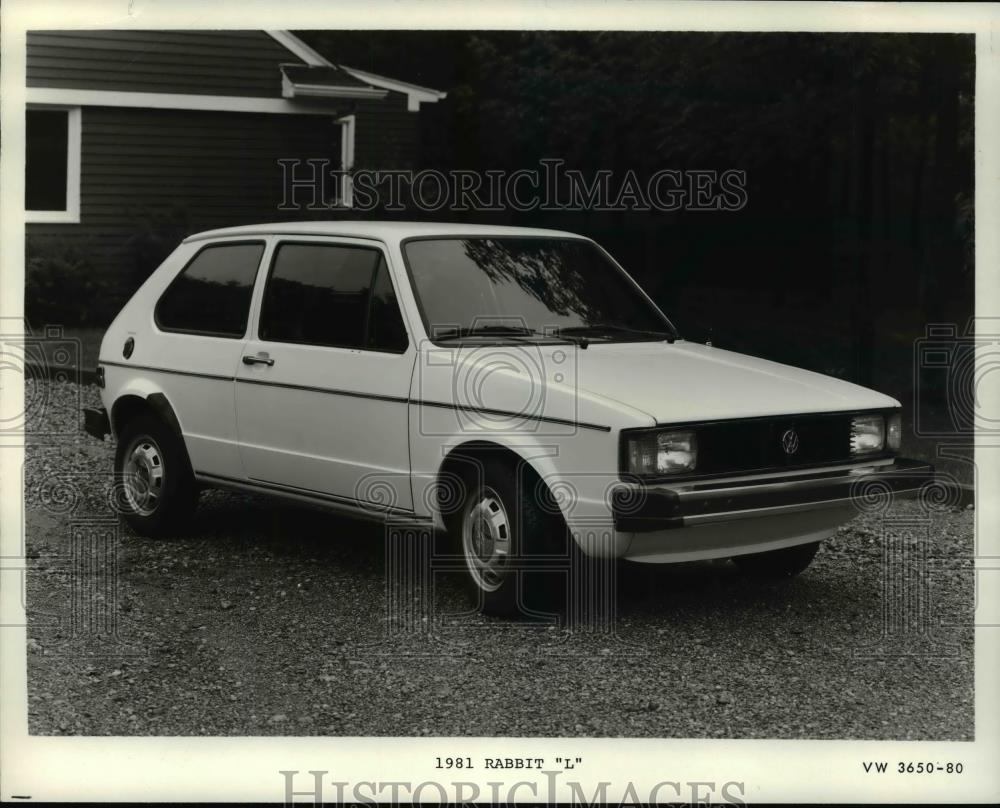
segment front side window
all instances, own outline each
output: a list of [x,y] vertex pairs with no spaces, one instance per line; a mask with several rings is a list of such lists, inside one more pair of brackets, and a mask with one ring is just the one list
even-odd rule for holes
[[265,289],[260,321],[259,335],[261,340],[325,346],[403,352],[407,342],[384,256],[379,249],[342,245],[292,242],[280,244],[275,254],[269,279]]
[[496,237],[450,238],[409,240],[403,247],[423,319],[432,339],[486,334],[571,335],[610,341],[674,338],[677,332],[626,275],[592,242],[571,238]]
[[211,245],[202,249],[187,265],[168,288],[158,302],[155,313],[156,322],[162,330],[227,337],[241,337],[245,335],[254,281],[264,249],[264,242]]

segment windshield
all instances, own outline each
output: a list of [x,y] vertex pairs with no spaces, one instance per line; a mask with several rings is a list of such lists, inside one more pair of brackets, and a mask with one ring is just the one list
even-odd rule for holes
[[608,341],[628,341],[675,338],[676,331],[627,276],[591,241],[568,238],[494,237],[417,239],[406,242],[403,249],[424,324],[433,339],[475,336],[499,336],[572,335]]

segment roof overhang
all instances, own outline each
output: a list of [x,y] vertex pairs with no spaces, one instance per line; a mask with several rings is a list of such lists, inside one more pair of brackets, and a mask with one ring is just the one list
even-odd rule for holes
[[[421,103],[436,102],[445,98],[448,93],[430,88],[394,79],[366,71],[332,63],[289,31],[270,30],[268,34],[307,65],[315,67],[328,67],[343,71],[351,77],[372,87],[405,94],[407,98],[407,111],[419,111]],[[329,97],[351,97],[349,96],[325,96]]]
[[90,106],[209,111],[222,112],[321,115],[329,115],[338,111],[330,105],[312,102],[305,98],[293,100],[288,98],[140,92],[89,90],[68,88],[27,87],[26,99],[29,104],[64,106]]
[[420,104],[426,102],[436,102],[445,98],[447,93],[418,85],[389,78],[354,68],[341,65],[342,69],[353,77],[377,87],[406,94],[408,111],[419,111]]

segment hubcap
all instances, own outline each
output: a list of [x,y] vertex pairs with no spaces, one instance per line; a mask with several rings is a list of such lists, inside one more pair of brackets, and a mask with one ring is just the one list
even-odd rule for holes
[[163,492],[164,470],[162,455],[159,446],[148,436],[141,436],[133,441],[126,455],[125,467],[123,471],[125,496],[131,509],[140,516],[148,516],[155,512]]
[[483,591],[492,592],[501,586],[507,573],[511,542],[510,522],[500,496],[491,488],[486,485],[471,502],[467,509],[463,520],[462,531],[463,552],[467,566],[475,582]]

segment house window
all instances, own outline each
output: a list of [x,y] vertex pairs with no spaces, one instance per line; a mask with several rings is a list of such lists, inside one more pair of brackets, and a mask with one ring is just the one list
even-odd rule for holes
[[27,222],[79,222],[81,118],[80,108],[32,106],[26,110],[25,205]]

